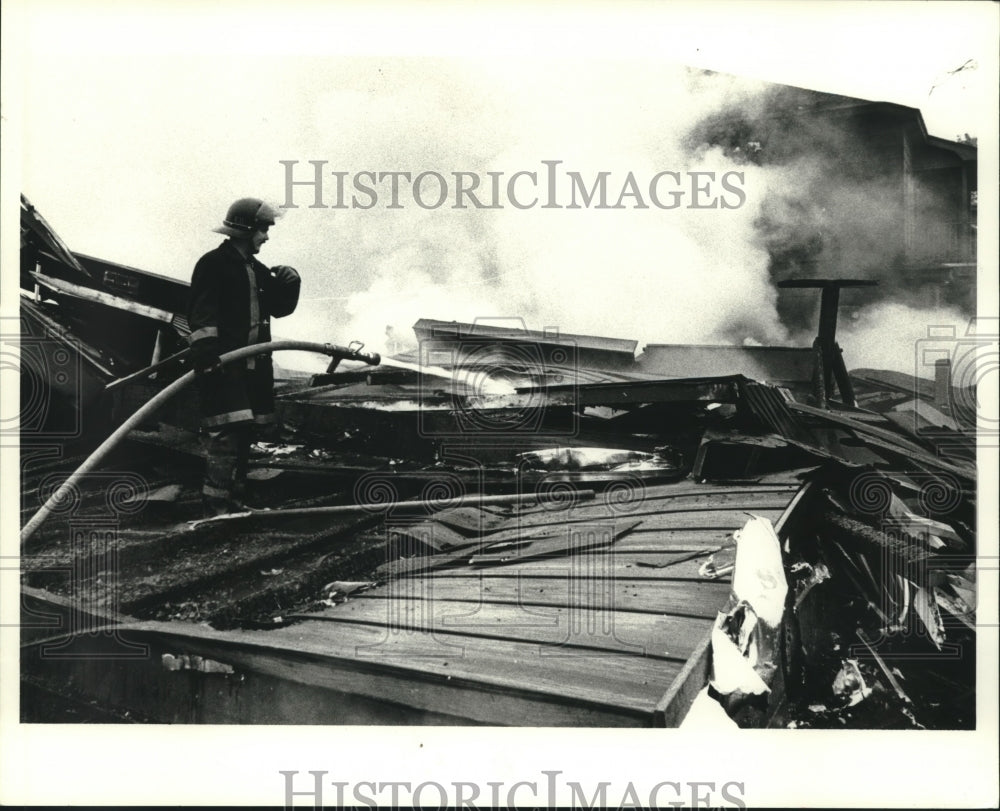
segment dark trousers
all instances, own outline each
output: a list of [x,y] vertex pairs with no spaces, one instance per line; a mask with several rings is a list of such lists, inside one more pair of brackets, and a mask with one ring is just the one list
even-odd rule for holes
[[254,427],[252,423],[234,423],[207,430],[204,434],[204,445],[207,456],[203,494],[209,505],[223,510],[244,497],[250,447]]
[[259,437],[276,433],[274,414],[273,378],[270,357],[257,358],[255,368],[247,370],[243,364],[233,364],[216,373],[197,378],[203,418],[203,442],[207,457],[203,495],[212,509],[221,512],[244,498],[251,443]]

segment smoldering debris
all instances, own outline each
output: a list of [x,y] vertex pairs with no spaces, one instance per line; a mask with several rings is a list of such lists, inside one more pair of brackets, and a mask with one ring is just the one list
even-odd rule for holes
[[[298,662],[306,635],[321,658],[352,633],[336,656],[356,664],[390,609],[406,625],[407,655],[425,654],[438,629],[427,625],[448,602],[490,607],[491,621],[462,639],[485,659],[435,662],[421,673],[441,719],[451,721],[455,702],[438,701],[439,667],[465,668],[463,683],[487,683],[502,671],[518,695],[572,684],[545,721],[678,724],[696,694],[706,717],[743,726],[971,729],[975,727],[976,502],[974,392],[941,363],[932,382],[869,368],[849,373],[834,335],[840,270],[865,281],[881,267],[878,297],[843,304],[868,319],[889,311],[900,283],[930,275],[949,257],[924,255],[919,216],[942,222],[947,214],[923,186],[929,149],[945,162],[944,187],[975,163],[966,146],[921,141],[916,111],[827,98],[803,111],[756,91],[694,129],[686,144],[670,129],[654,156],[686,167],[702,158],[746,173],[765,193],[720,227],[682,211],[669,225],[593,219],[584,239],[558,215],[537,232],[509,211],[429,224],[423,212],[400,227],[396,243],[377,244],[388,225],[373,227],[352,251],[366,253],[371,287],[348,303],[394,345],[393,364],[367,370],[342,364],[316,376],[281,374],[276,401],[286,434],[253,448],[247,494],[257,507],[236,518],[179,526],[198,511],[201,452],[189,403],[164,412],[131,434],[116,467],[94,472],[31,543],[22,594],[39,604],[104,625],[141,620],[144,633],[172,635],[163,666],[195,678],[220,671],[173,645],[178,637],[233,648],[251,632],[281,639]],[[186,340],[183,285],[105,261],[70,256],[26,205],[22,324],[52,343],[39,384],[63,404],[39,417],[47,429],[78,418],[99,437],[187,370],[183,360],[145,375],[150,358],[175,357]],[[865,201],[857,194],[879,144],[840,174],[843,188],[817,188],[835,167],[822,152],[856,147],[837,110],[886,124],[910,162],[870,180]],[[589,632],[570,639],[507,621],[525,602],[556,609],[554,616],[611,610],[656,642],[651,647]],[[450,318],[497,301],[552,323],[583,325],[574,333],[428,319],[398,323],[429,303],[411,292],[423,284]],[[577,656],[554,679],[521,656],[539,643],[624,656],[625,668],[574,672]],[[813,346],[775,346],[812,323],[818,298],[781,299],[772,283],[790,274],[824,282],[827,310]],[[81,456],[54,463],[34,455],[23,443],[24,519],[38,496],[81,463]],[[618,336],[625,311],[641,319],[636,338],[735,341],[728,347],[648,345]],[[55,691],[103,687],[97,669],[75,681],[41,661],[39,680]],[[372,693],[359,717],[384,723],[412,699],[407,681],[387,712]],[[125,469],[142,479],[123,499],[109,498],[106,478]],[[66,381],[53,371],[56,354],[79,358],[87,377]],[[944,243],[956,268],[966,263],[970,247],[954,227]],[[114,536],[80,535],[74,521],[114,518]],[[368,659],[364,666],[390,680],[419,667],[414,656],[397,669]],[[511,722],[472,700],[462,709],[473,722]],[[938,299],[960,308],[961,275]],[[580,710],[577,685],[606,691]],[[888,200],[897,181],[907,190],[901,214]],[[908,302],[918,309],[933,285],[920,282]],[[780,124],[788,114],[809,119],[803,129]],[[906,228],[890,240],[885,231],[899,216]],[[960,196],[947,211],[969,214]],[[664,267],[642,265],[650,255],[662,256]],[[535,704],[522,723],[540,723]],[[592,296],[566,296],[583,284]]]

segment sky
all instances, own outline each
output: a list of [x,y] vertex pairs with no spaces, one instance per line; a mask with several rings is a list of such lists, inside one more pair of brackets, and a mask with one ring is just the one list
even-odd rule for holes
[[[21,70],[5,87],[5,106],[17,125],[6,127],[5,212],[14,189],[22,190],[73,250],[186,280],[198,258],[221,239],[211,232],[233,199],[248,195],[286,203],[286,161],[294,161],[295,179],[310,177],[310,161],[325,161],[324,171],[436,172],[544,172],[543,159],[589,178],[609,170],[615,195],[629,171],[643,182],[659,170],[731,172],[741,168],[717,153],[691,158],[682,145],[685,128],[734,90],[725,81],[690,89],[682,65],[702,67],[738,76],[744,90],[760,79],[918,107],[935,136],[995,138],[988,105],[995,104],[995,13],[976,3],[843,3],[581,4],[571,16],[555,5],[486,5],[472,12],[441,4],[336,7],[319,4],[156,3],[138,10],[113,4],[44,2],[14,7],[21,34],[8,42],[4,56]],[[747,327],[734,339],[752,343],[802,342],[779,324],[754,221],[764,195],[796,182],[788,173],[749,173],[744,182],[749,201],[736,211],[616,211],[422,208],[404,194],[405,206],[339,210],[309,208],[309,191],[300,189],[259,257],[267,264],[290,264],[304,275],[303,297],[298,312],[273,326],[276,335],[387,348],[388,339],[411,341],[410,325],[420,316],[447,320],[506,319],[512,324],[657,342],[728,342],[734,322]],[[910,366],[909,333],[882,354],[859,332],[857,365]],[[920,320],[961,318],[954,312],[901,312],[893,324],[920,332]]]

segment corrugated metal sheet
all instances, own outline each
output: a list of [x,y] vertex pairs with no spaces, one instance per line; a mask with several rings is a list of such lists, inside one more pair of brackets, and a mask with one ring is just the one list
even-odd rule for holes
[[740,393],[743,401],[755,417],[769,430],[785,438],[813,445],[818,445],[816,437],[798,420],[789,408],[785,398],[777,388],[753,382],[746,382],[740,386]]

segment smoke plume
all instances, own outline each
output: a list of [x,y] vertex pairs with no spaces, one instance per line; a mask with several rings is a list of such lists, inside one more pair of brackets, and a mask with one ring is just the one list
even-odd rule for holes
[[[870,146],[871,134],[832,115],[810,115],[801,108],[812,99],[801,91],[666,65],[632,62],[538,62],[513,68],[470,62],[397,59],[353,62],[339,85],[312,95],[299,120],[307,123],[297,177],[310,174],[309,160],[326,160],[325,204],[335,203],[334,171],[347,172],[347,184],[358,172],[437,172],[451,184],[447,201],[432,211],[417,205],[404,182],[398,207],[388,207],[388,183],[377,184],[379,203],[368,209],[311,208],[311,190],[297,190],[295,208],[282,224],[282,241],[308,270],[303,303],[288,330],[323,340],[363,340],[372,350],[393,351],[413,344],[412,324],[420,317],[462,321],[511,317],[526,326],[663,343],[810,344],[815,333],[819,297],[816,291],[777,291],[776,281],[796,277],[879,279],[880,288],[843,293],[842,342],[851,344],[847,365],[910,369],[918,322],[958,316],[970,306],[959,285],[948,289],[906,275],[901,253],[907,224],[899,178]],[[611,206],[630,175],[648,204],[648,179],[667,170],[687,181],[690,172],[712,172],[716,181],[728,172],[739,172],[745,198],[737,208],[692,208],[690,187],[677,209],[637,208],[630,196],[624,208],[568,207],[573,171],[589,186],[604,172]],[[523,211],[504,199],[500,209],[455,208],[453,172],[466,172],[486,182],[490,172],[504,174],[500,189],[515,172],[533,172],[544,181],[545,160],[557,166],[560,208],[542,209],[547,190],[538,185],[539,205]],[[849,341],[846,335],[881,334],[877,358],[869,341]],[[642,83],[630,82],[638,70],[646,74]],[[880,305],[898,302],[904,311]]]
[[[318,101],[314,116],[329,139],[337,170],[356,171],[470,172],[486,179],[488,172],[545,174],[543,161],[558,162],[555,191],[563,208],[520,210],[509,203],[496,210],[439,208],[425,211],[402,193],[403,208],[338,211],[300,209],[289,217],[314,229],[324,221],[329,269],[310,287],[298,325],[346,340],[361,339],[376,348],[389,330],[394,337],[412,335],[411,326],[420,317],[465,321],[502,317],[521,319],[528,328],[631,338],[645,342],[782,343],[789,337],[775,310],[776,294],[769,280],[767,247],[757,225],[765,201],[789,180],[786,169],[747,165],[718,148],[693,149],[686,139],[690,124],[718,105],[726,93],[692,85],[692,75],[683,68],[654,66],[659,78],[624,92],[636,70],[651,70],[647,64],[541,63],[508,74],[477,64],[462,70],[423,63],[379,69],[377,75],[395,88],[389,97],[344,91],[330,93]],[[719,178],[733,171],[741,173],[745,202],[737,208],[692,209],[689,172],[713,172],[712,198],[720,194]],[[569,208],[574,171],[588,186],[607,172],[607,207]],[[677,173],[682,185],[661,184],[663,190],[686,188],[678,208],[658,209],[649,202],[648,181],[659,172]],[[631,172],[647,207],[625,197],[623,209],[612,209]],[[541,82],[548,93],[526,92]]]

